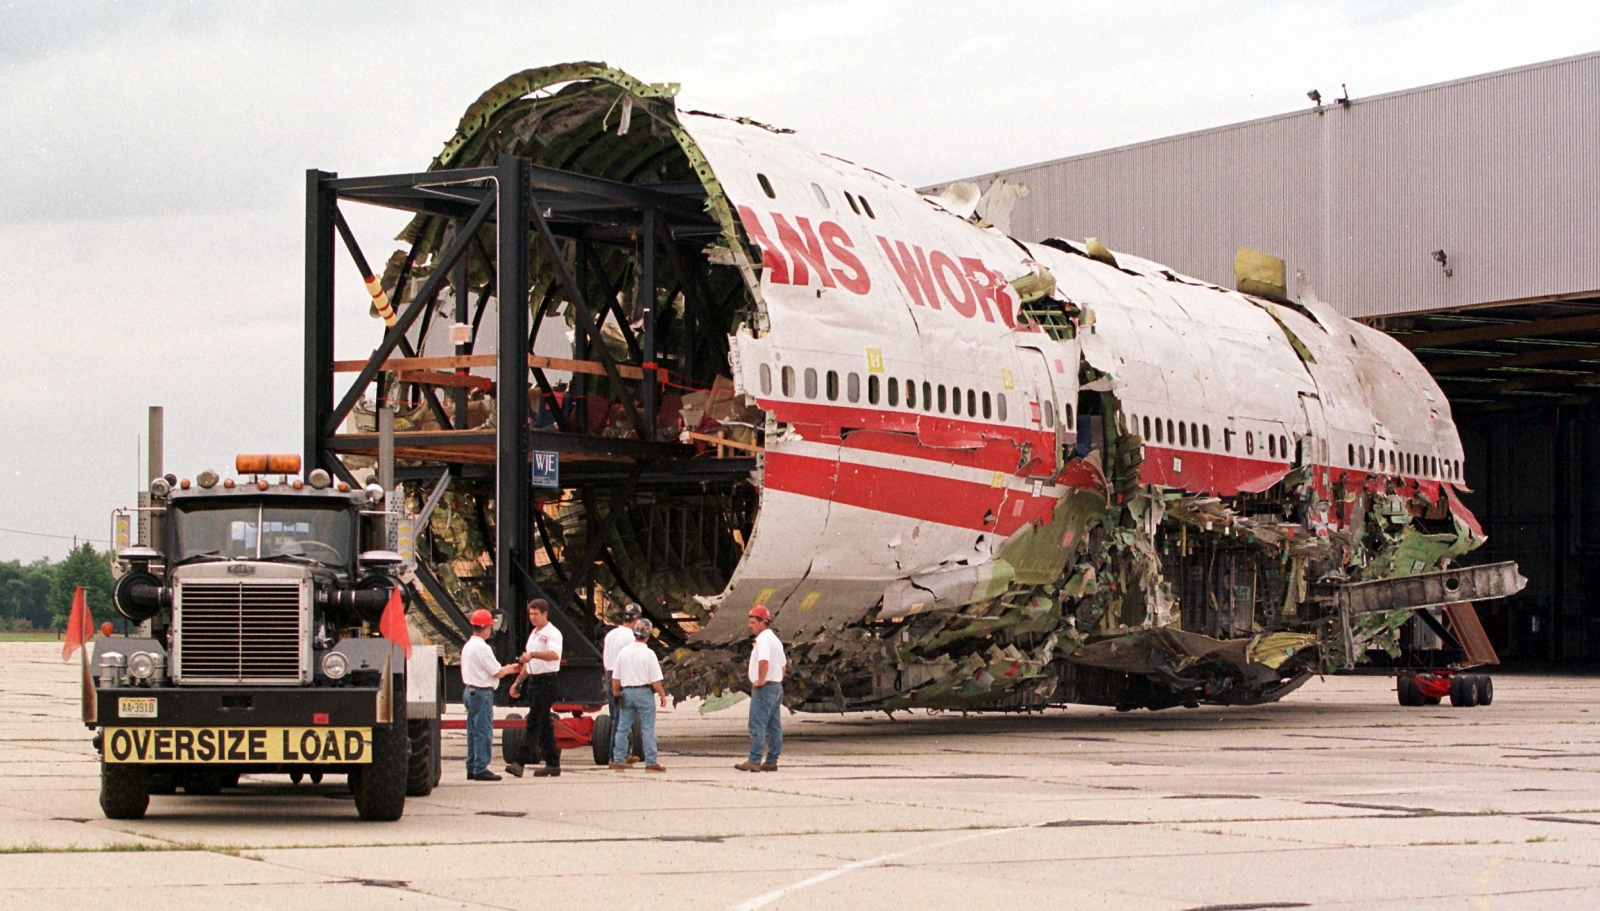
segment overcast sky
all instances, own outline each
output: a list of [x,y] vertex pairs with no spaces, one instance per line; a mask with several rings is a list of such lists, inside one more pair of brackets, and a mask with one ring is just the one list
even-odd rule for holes
[[[304,171],[312,166],[351,175],[422,170],[452,133],[461,112],[486,88],[519,69],[577,60],[603,60],[647,81],[682,83],[681,104],[795,128],[817,147],[918,185],[1294,110],[1308,104],[1306,90],[1360,97],[1591,51],[1600,43],[1600,3],[1474,0],[1313,2],[851,2],[311,3],[0,2],[0,461],[0,560],[64,556],[74,534],[105,542],[112,508],[132,504],[141,483],[135,459],[149,404],[166,406],[166,470],[190,477],[206,466],[229,472],[236,451],[299,451]],[[341,264],[338,356],[363,357],[381,337],[358,279]],[[392,251],[396,217],[347,208],[372,259]]]

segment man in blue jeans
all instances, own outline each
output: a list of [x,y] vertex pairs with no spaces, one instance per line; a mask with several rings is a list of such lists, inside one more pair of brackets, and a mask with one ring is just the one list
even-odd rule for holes
[[782,681],[786,664],[784,649],[776,634],[771,629],[772,615],[765,606],[757,605],[749,611],[748,625],[754,640],[749,666],[751,689],[749,717],[750,749],[747,761],[737,764],[735,768],[750,772],[777,771],[782,742],[781,710],[782,704]]
[[616,772],[628,769],[627,755],[634,717],[640,720],[642,746],[647,772],[665,772],[665,766],[659,763],[655,730],[656,705],[652,699],[652,690],[664,709],[666,705],[662,671],[658,659],[648,644],[654,625],[647,619],[639,618],[633,626],[634,643],[619,653],[611,683],[613,695],[620,697],[620,707],[614,720],[610,768]]
[[519,671],[522,666],[516,663],[501,665],[486,640],[492,632],[493,616],[488,610],[478,609],[468,618],[474,631],[461,650],[461,674],[464,686],[463,699],[467,714],[467,778],[476,781],[499,781],[502,777],[488,770],[493,738],[493,712],[494,696],[499,679]]

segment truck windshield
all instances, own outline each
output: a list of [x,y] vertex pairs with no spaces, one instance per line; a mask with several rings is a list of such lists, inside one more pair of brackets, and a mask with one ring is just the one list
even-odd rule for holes
[[176,533],[174,562],[196,557],[211,556],[234,559],[258,559],[278,557],[300,557],[335,566],[348,564],[354,537],[352,519],[348,510],[339,508],[320,508],[302,505],[292,507],[257,503],[219,506],[188,505],[174,512]]

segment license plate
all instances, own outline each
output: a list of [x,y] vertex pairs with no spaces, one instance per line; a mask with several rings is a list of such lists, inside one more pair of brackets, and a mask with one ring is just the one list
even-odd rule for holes
[[118,697],[118,718],[139,718],[152,719],[157,717],[157,699],[153,697]]
[[336,727],[107,727],[104,731],[103,760],[109,763],[255,764],[259,763],[366,764],[371,762],[372,732],[370,728]]

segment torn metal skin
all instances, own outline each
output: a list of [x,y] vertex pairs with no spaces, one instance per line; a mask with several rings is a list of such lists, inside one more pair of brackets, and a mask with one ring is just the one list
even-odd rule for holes
[[[747,689],[745,614],[765,604],[789,652],[785,699],[798,710],[1030,710],[1068,702],[1137,707],[1272,702],[1308,678],[1368,662],[1442,665],[1453,655],[1413,648],[1404,634],[1418,608],[1395,594],[1391,609],[1355,614],[1339,596],[1342,586],[1447,569],[1484,541],[1460,502],[1462,450],[1444,396],[1411,354],[1380,333],[1342,317],[1303,287],[1299,301],[1253,296],[1205,283],[1091,241],[1023,243],[1001,233],[1024,186],[956,186],[929,197],[867,169],[815,151],[787,130],[676,108],[674,86],[648,85],[599,63],[528,70],[491,89],[469,109],[433,169],[475,167],[511,152],[544,166],[669,191],[702,204],[715,230],[677,239],[690,266],[651,289],[670,315],[658,357],[686,390],[679,424],[657,428],[657,439],[695,440],[706,459],[754,455],[754,469],[726,483],[641,493],[609,523],[590,620],[598,631],[608,604],[638,599],[665,635],[667,685],[677,699]],[[540,583],[566,580],[610,506],[568,490],[544,502],[530,550]],[[493,534],[475,521],[471,490],[449,496],[432,519],[433,558],[446,585],[462,591]],[[605,342],[617,362],[630,363],[637,269],[608,247],[588,272],[615,316]],[[444,220],[419,217],[384,277],[397,306],[448,239]],[[564,357],[586,356],[548,255],[534,251],[532,312],[566,333]],[[413,334],[418,354],[441,350],[440,321]],[[588,409],[621,393],[591,378]],[[431,418],[421,404],[401,419],[422,428]],[[468,287],[493,287],[476,263]]]

